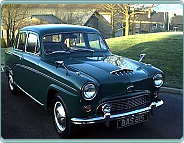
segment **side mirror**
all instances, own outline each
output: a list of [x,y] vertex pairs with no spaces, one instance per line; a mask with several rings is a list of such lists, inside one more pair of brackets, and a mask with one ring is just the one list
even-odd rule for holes
[[68,70],[68,69],[65,65],[63,61],[57,61],[55,62],[57,66],[56,68],[58,68],[61,64],[66,70],[66,76],[68,76],[69,75]]
[[145,58],[146,54],[142,54],[141,53],[139,62],[143,62],[141,61]]

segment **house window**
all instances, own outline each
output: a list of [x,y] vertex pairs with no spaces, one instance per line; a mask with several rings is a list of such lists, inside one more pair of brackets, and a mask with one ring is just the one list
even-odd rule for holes
[[142,27],[145,28],[146,26],[145,22],[143,25],[142,23]]
[[161,23],[160,28],[164,29],[164,24],[162,24]]
[[135,26],[135,28],[140,28],[140,24],[138,23],[136,23]]
[[152,24],[152,29],[157,29],[157,24]]
[[178,30],[178,26],[174,26],[173,29],[175,31],[177,31]]

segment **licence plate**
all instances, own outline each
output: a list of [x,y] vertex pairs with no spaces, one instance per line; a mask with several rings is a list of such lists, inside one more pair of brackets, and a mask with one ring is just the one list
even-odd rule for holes
[[142,114],[138,114],[130,116],[125,117],[120,120],[117,121],[117,128],[121,128],[137,124],[148,120],[148,113],[140,113]]

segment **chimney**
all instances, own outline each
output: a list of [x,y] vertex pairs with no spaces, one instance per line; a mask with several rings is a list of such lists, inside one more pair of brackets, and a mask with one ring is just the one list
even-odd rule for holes
[[148,12],[148,18],[151,18],[151,9],[149,9]]

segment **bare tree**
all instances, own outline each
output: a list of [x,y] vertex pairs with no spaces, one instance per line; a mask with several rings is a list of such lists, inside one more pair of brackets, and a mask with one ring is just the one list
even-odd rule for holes
[[24,18],[28,16],[28,9],[29,9],[31,5],[25,4],[5,4],[2,6],[1,13],[1,18],[2,24],[6,30],[7,34],[7,45],[8,47],[13,45],[13,44],[15,37],[15,31],[21,27],[22,21]]
[[[134,22],[135,18],[134,20],[135,15],[142,14],[146,14],[144,13],[150,12],[151,8],[153,8],[154,5],[150,5],[132,4],[100,4],[98,7],[101,11],[110,13],[111,15],[111,23],[112,33],[112,37],[115,37],[115,33],[123,29],[123,24],[125,21],[125,36],[128,36],[129,34],[130,29],[130,25],[134,23],[132,23],[131,24],[130,19]],[[121,20],[120,18],[121,16]]]
[[[145,6],[147,5],[135,4],[134,5],[128,4],[118,4],[119,8],[120,8],[121,14],[125,16],[125,36],[128,36],[129,35],[130,23],[130,18],[133,16],[140,14],[144,14],[148,12],[148,16],[149,15],[151,10],[154,6],[154,4],[150,5]],[[124,22],[124,19],[121,21]]]
[[84,6],[81,4],[61,4],[56,6],[55,7],[55,12],[54,12],[56,16],[60,19],[61,19],[62,22],[66,24],[80,24],[82,20],[82,19],[85,15],[86,13],[80,10],[79,11],[79,7]]
[[117,4],[100,4],[99,7],[102,11],[107,12],[109,12],[111,15],[111,19],[110,23],[112,31],[112,37],[115,37],[115,33],[117,32],[115,24],[116,26],[117,24],[117,20],[116,22],[115,18],[118,13],[117,12]]

